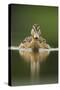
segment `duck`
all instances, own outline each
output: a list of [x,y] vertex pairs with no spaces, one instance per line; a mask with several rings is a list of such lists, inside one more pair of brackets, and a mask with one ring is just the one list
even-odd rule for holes
[[39,24],[33,24],[31,31],[31,35],[27,37],[20,43],[19,48],[31,48],[35,50],[36,49],[42,48],[45,49],[49,49],[50,47],[51,46],[47,43],[45,38],[43,38],[41,33],[40,26]]

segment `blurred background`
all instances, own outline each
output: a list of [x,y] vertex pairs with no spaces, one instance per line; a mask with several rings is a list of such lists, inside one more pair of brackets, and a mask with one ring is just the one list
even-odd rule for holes
[[32,25],[36,23],[37,24],[39,24],[41,28],[42,36],[46,39],[48,44],[53,48],[57,48],[58,46],[58,7],[46,6],[40,6],[26,5],[20,5],[14,4],[16,5],[11,5],[11,46],[19,46],[19,45],[25,37],[30,36],[31,28],[32,30]]

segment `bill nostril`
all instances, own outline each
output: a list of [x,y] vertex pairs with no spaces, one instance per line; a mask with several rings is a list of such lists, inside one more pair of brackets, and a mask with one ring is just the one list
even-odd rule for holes
[[38,39],[38,37],[35,37],[35,39]]

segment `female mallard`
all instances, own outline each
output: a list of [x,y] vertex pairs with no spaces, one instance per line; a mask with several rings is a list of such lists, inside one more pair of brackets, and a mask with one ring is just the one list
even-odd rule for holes
[[47,49],[51,47],[46,43],[46,41],[41,35],[40,26],[38,24],[34,24],[32,27],[31,34],[31,36],[25,38],[21,44],[20,43],[19,48],[30,48],[35,49],[42,48],[46,48]]

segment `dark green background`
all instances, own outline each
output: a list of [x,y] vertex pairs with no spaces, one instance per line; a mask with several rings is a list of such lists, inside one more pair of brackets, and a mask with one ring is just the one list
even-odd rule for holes
[[42,36],[45,38],[46,38],[47,42],[49,43],[51,47],[55,48],[58,47],[58,7],[44,6],[39,6],[25,5],[19,5],[15,4],[17,5],[11,5],[11,45],[14,46],[19,46],[19,45],[24,38],[30,35],[30,32],[33,24],[35,24],[35,23],[40,25],[41,27]]

